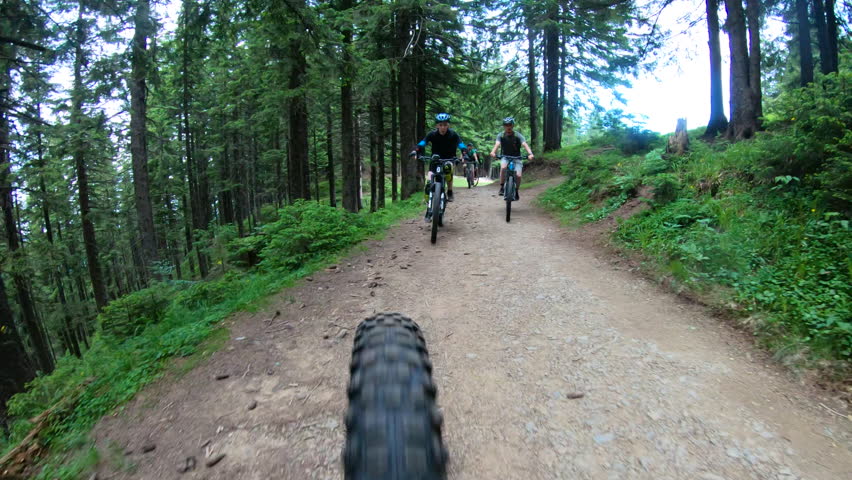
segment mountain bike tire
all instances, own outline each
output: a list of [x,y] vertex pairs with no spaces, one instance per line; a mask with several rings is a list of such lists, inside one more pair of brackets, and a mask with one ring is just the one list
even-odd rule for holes
[[446,480],[447,451],[442,440],[443,417],[436,405],[437,390],[432,379],[432,366],[420,328],[414,321],[400,314],[378,314],[361,322],[356,331],[350,369],[351,376],[348,390],[349,404],[346,416],[346,442],[343,454],[345,480]]
[[437,240],[437,234],[439,225],[442,223],[441,201],[441,197],[443,184],[440,182],[435,182],[432,200],[432,214],[431,237],[431,243],[435,244]]
[[511,216],[511,206],[513,201],[515,197],[515,186],[513,177],[509,176],[506,182],[506,186],[504,192],[504,196],[506,203],[506,222],[509,223]]

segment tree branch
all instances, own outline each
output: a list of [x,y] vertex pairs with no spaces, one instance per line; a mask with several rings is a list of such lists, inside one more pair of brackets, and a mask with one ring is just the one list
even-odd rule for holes
[[4,35],[0,35],[0,42],[13,44],[22,47],[44,52],[50,51],[50,49],[24,40],[8,37]]

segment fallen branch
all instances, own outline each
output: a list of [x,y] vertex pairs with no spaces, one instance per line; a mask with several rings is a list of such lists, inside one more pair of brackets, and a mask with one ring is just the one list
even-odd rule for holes
[[52,419],[58,412],[70,408],[75,404],[86,387],[91,383],[93,379],[87,379],[49,408],[29,421],[35,425],[19,444],[0,459],[0,478],[15,477],[23,474],[37,459],[43,448],[38,441],[39,434],[52,423]]
[[819,405],[831,413],[835,415],[846,419],[852,421],[852,415],[847,415],[839,412],[827,406],[822,403],[819,403]]

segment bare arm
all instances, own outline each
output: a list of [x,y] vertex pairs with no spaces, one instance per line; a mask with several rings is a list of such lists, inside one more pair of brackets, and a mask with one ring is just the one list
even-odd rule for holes
[[491,151],[490,154],[491,157],[495,157],[496,156],[496,152],[500,145],[500,141],[496,141],[494,146]]
[[523,142],[522,145],[524,147],[528,154],[528,160],[532,160],[534,157],[533,153],[532,153],[531,149],[527,143],[528,142]]

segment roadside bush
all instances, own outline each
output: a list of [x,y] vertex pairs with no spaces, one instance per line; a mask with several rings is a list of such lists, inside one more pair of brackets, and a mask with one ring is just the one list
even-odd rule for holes
[[349,213],[329,206],[306,201],[301,201],[279,210],[279,220],[262,228],[265,236],[259,255],[261,259],[260,266],[268,270],[285,269],[298,269],[309,261],[320,256],[341,250],[354,244],[363,237],[364,220],[361,216]]
[[136,335],[148,325],[160,322],[163,318],[174,294],[173,288],[166,284],[156,283],[151,287],[131,293],[109,303],[98,317],[101,330],[106,334],[121,338]]
[[664,205],[673,201],[678,197],[681,186],[679,178],[677,175],[667,173],[663,173],[650,178],[650,184],[654,189],[654,205]]
[[772,169],[771,176],[789,175],[813,181],[821,196],[822,200],[848,211],[852,208],[852,71],[818,76],[815,82],[806,87],[788,90],[768,105],[767,125],[789,137],[791,149],[781,155],[770,155],[763,158],[763,164]]

